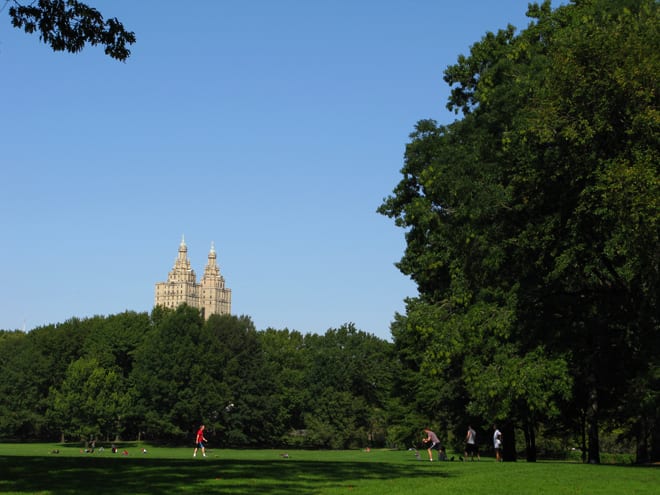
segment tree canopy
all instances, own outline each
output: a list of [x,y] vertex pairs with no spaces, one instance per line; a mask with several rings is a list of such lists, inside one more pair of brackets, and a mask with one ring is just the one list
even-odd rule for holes
[[207,436],[215,446],[241,446],[355,447],[386,445],[389,407],[397,401],[391,394],[395,368],[390,343],[348,325],[319,335],[271,329],[258,332],[248,316],[213,315],[205,322],[198,309],[183,305],[174,310],[156,307],[151,314],[130,312],[69,321],[32,330],[28,333],[0,331],[0,439],[98,440],[141,439],[185,443],[202,422],[207,426]]
[[122,61],[126,60],[131,54],[129,46],[136,42],[136,37],[134,33],[125,29],[122,23],[116,18],[105,19],[99,11],[82,2],[75,0],[40,0],[24,5],[17,0],[11,0],[12,4],[8,11],[13,26],[24,31],[29,34],[38,33],[40,40],[47,44],[55,51],[66,51],[72,53],[80,52],[86,44],[94,46],[102,45],[106,54],[112,58]]
[[627,409],[640,446],[657,434],[657,416],[632,405],[657,400],[658,357],[648,350],[658,348],[659,211],[658,83],[659,65],[658,6],[656,1],[577,0],[552,11],[549,1],[530,5],[528,16],[535,21],[519,33],[512,26],[486,35],[444,72],[452,91],[447,107],[463,117],[443,127],[430,120],[419,121],[406,150],[403,178],[379,209],[406,230],[407,249],[398,266],[418,284],[420,297],[408,302],[408,313],[398,332],[420,334],[426,357],[422,366],[457,381],[465,391],[465,409],[507,422],[525,431],[529,459],[534,459],[534,431],[547,416],[560,414],[559,405],[568,401],[569,416],[582,417],[588,425],[590,461],[599,462],[599,422],[613,420],[622,407]]

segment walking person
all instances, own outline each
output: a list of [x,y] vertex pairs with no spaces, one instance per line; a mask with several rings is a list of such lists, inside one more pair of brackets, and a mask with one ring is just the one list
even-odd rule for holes
[[480,456],[478,446],[476,440],[476,431],[469,424],[466,436],[465,456],[464,458],[466,461],[469,455],[472,461],[474,461],[474,457],[476,453],[477,460],[480,460]]
[[204,457],[206,457],[205,448],[204,442],[208,441],[204,436],[205,425],[201,425],[199,429],[196,434],[195,447],[193,457],[196,457],[198,449],[200,449]]
[[495,452],[497,462],[502,462],[502,435],[500,431],[497,427],[497,425],[493,425],[494,434],[493,435],[493,444]]

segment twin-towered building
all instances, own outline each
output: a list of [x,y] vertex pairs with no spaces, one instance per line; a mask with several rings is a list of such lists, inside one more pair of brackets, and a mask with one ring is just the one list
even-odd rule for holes
[[231,314],[231,289],[225,288],[225,281],[221,274],[216,261],[216,254],[213,242],[208,256],[208,260],[202,279],[198,285],[195,272],[191,267],[184,238],[182,237],[173,269],[169,273],[167,281],[156,283],[155,290],[155,305],[173,309],[184,303],[201,310],[203,316],[206,320],[211,314]]

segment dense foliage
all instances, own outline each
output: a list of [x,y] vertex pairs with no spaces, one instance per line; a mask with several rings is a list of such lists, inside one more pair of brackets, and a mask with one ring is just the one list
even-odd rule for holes
[[529,461],[536,458],[536,435],[540,428],[580,432],[590,462],[599,462],[599,432],[604,428],[616,428],[636,439],[639,461],[660,455],[660,437],[658,380],[660,373],[658,310],[660,161],[658,100],[660,55],[658,3],[652,0],[576,0],[553,11],[549,1],[529,7],[528,15],[535,20],[518,35],[512,27],[487,35],[444,73],[453,90],[447,106],[463,117],[446,127],[429,120],[419,121],[406,150],[402,180],[379,210],[406,230],[407,248],[398,268],[417,282],[420,296],[407,302],[407,315],[396,322],[392,333],[408,355],[410,346],[425,356],[414,366],[442,377],[441,396],[450,425],[459,425],[465,413],[503,423],[505,458],[514,458],[514,431],[523,431]]
[[183,305],[174,311],[156,307],[151,314],[128,312],[111,316],[72,320],[26,332],[0,332],[0,439],[80,440],[94,438],[107,441],[138,438],[177,443],[186,442],[201,422],[207,426],[207,436],[215,446],[291,446],[337,448],[386,445],[392,394],[392,385],[397,374],[390,343],[346,325],[319,335],[272,329],[257,332],[250,318],[243,316],[213,315],[205,322],[196,309]]
[[92,46],[102,45],[106,54],[112,58],[122,61],[126,60],[130,55],[129,45],[135,43],[136,38],[134,33],[126,30],[121,22],[116,18],[105,19],[99,11],[78,0],[43,0],[33,1],[26,5],[16,0],[7,0],[11,5],[8,11],[13,26],[24,31],[29,34],[38,33],[40,40],[47,44],[55,51],[67,51],[73,53],[81,51],[87,43]]

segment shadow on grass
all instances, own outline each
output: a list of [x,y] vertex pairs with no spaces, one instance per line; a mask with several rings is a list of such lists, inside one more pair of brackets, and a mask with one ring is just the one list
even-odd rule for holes
[[397,464],[382,462],[356,462],[277,460],[191,460],[130,458],[10,457],[0,457],[0,493],[33,494],[43,492],[68,495],[89,492],[99,494],[152,494],[157,495],[187,492],[202,492],[208,494],[270,494],[309,495],[321,488],[344,488],[350,490],[358,480],[377,480],[382,481],[425,477],[435,479],[449,476],[440,463],[431,466],[419,463]]

